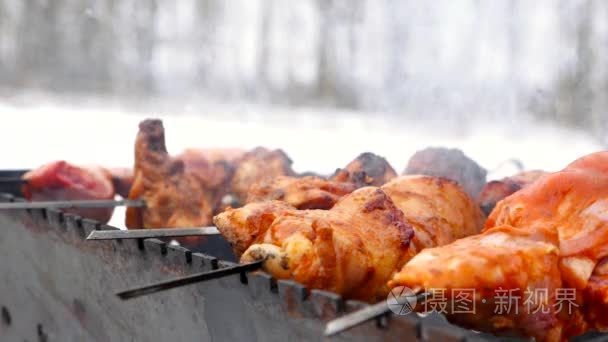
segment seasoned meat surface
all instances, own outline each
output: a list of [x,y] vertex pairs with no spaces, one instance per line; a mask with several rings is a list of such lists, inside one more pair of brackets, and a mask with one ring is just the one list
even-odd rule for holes
[[[86,167],[77,166],[64,161],[56,161],[44,165],[23,175],[23,179],[27,181],[22,190],[24,197],[31,201],[87,200],[109,200],[114,198],[115,193],[110,174],[102,168],[94,166]],[[112,216],[113,208],[74,208],[64,210],[65,212],[72,213],[88,218],[95,219],[106,224]]]
[[212,223],[213,210],[216,204],[206,180],[196,172],[186,170],[184,161],[173,158],[168,154],[165,144],[164,128],[160,120],[150,119],[141,122],[135,145],[135,163],[134,170],[135,178],[129,195],[129,199],[143,199],[146,203],[146,208],[127,208],[126,222],[127,228],[160,228],[193,227],[206,226]]
[[242,204],[246,202],[250,187],[255,184],[271,180],[279,176],[294,176],[295,174],[291,167],[292,162],[289,158],[286,153],[281,150],[269,150],[262,147],[258,147],[244,154],[238,162],[231,185],[231,191],[238,202]]

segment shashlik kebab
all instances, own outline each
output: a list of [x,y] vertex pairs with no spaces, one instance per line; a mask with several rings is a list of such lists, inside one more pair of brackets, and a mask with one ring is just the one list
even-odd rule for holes
[[[436,193],[423,186],[423,194],[419,194],[398,183],[406,179],[431,179],[431,177],[410,177],[400,178],[378,189],[366,187],[352,192],[347,188],[331,188],[321,181],[333,181],[312,177],[308,188],[298,187],[297,181],[305,180],[284,175],[264,179],[270,186],[250,185],[246,196],[252,196],[251,201],[264,201],[275,198],[294,203],[307,203],[296,196],[310,191],[314,194],[306,197],[319,198],[317,190],[332,189],[326,192],[336,197],[314,203],[328,210],[300,210],[283,202],[254,202],[234,211],[242,210],[245,218],[253,211],[259,216],[240,224],[246,231],[251,224],[254,233],[252,241],[242,241],[237,232],[239,225],[227,226],[222,233],[242,252],[241,260],[252,264],[260,260],[263,268],[278,278],[293,278],[313,288],[325,288],[342,294],[347,297],[374,301],[387,291],[386,280],[405,263],[404,269],[427,253],[428,249],[416,256],[423,248],[435,247],[475,233],[463,226],[477,220],[447,215],[444,210],[457,207],[456,211],[473,213],[480,210],[473,204],[458,207],[458,201],[447,203],[445,197],[437,203],[430,203],[450,192],[441,185]],[[490,260],[496,263],[513,255],[521,256],[505,272],[515,277],[517,271],[539,272],[533,268],[535,256],[544,256],[546,267],[538,269],[552,275],[556,274],[552,264],[552,246],[563,248],[562,242],[551,229],[541,228],[530,230],[516,229],[512,226],[496,226],[480,235],[452,243],[458,257],[474,259],[458,244],[467,244],[496,247],[505,241],[504,234],[514,239],[512,244],[504,243],[504,250],[498,249],[497,256]],[[149,124],[155,120],[147,120],[142,123],[136,146],[136,164],[133,190],[145,183],[147,177],[157,180],[165,180],[175,191],[189,189],[202,179],[207,182],[214,183],[203,177],[184,177],[185,162],[169,157],[164,146],[164,131],[160,122]],[[500,329],[513,330],[521,334],[547,340],[585,330],[583,323],[602,328],[601,305],[587,305],[579,316],[586,319],[571,320],[556,329],[549,316],[522,318],[501,317],[480,324],[480,329],[493,331],[501,323]],[[565,279],[587,274],[585,298],[605,298],[606,267],[594,266],[605,264],[603,255],[597,260],[584,256],[561,258],[557,273]],[[349,179],[354,188],[391,178],[391,171],[384,172],[366,171],[355,177],[356,172],[338,171],[332,179]],[[152,187],[152,197],[164,201],[173,201],[162,190],[168,186],[164,185],[160,189]],[[385,226],[379,227],[383,221],[398,228],[389,234]],[[194,215],[174,224],[195,222],[199,216]],[[388,249],[378,235],[395,242]],[[251,191],[257,187],[267,189],[253,197]],[[402,271],[389,284],[400,284]],[[479,273],[483,282],[493,274]],[[540,329],[554,329],[545,334],[539,334]],[[529,253],[530,258],[522,258],[520,253]],[[225,184],[220,173],[218,184]],[[222,229],[219,215],[215,222]],[[148,208],[129,208],[141,212]],[[391,183],[398,184],[391,193]],[[303,209],[311,204],[297,204]],[[590,162],[577,167],[596,165]],[[163,172],[166,177],[153,178]],[[154,211],[163,210],[161,204]],[[144,147],[139,154],[137,146]],[[262,165],[273,164],[265,160]],[[353,284],[359,284],[360,288],[353,288]],[[401,218],[398,212],[407,213]],[[534,325],[541,320],[544,325]],[[403,195],[401,206],[398,198]],[[360,265],[367,265],[362,272]],[[534,182],[529,188],[537,188]],[[273,191],[273,186],[281,191]],[[395,210],[395,205],[403,210]]]
[[[298,177],[291,168],[291,161],[283,151],[258,148],[246,153],[239,149],[188,149],[174,157],[168,155],[164,142],[164,129],[160,120],[144,120],[141,124],[135,146],[135,171],[123,168],[105,169],[98,167],[80,167],[61,161],[48,164],[27,174],[24,192],[30,200],[64,201],[77,200],[105,201],[107,208],[84,209],[74,208],[78,203],[74,203],[69,212],[96,219],[104,223],[108,221],[113,211],[113,206],[129,204],[126,226],[132,228],[181,227],[208,226],[212,216],[223,209],[222,197],[230,193],[237,201],[237,206],[251,202],[270,199],[284,200],[301,209],[330,209],[340,197],[360,187],[368,185],[380,186],[398,175],[385,159],[370,153],[361,154],[343,169],[339,169],[329,178],[316,176]],[[453,173],[453,169],[464,168],[474,162],[457,150],[449,150],[454,156],[449,159],[449,168],[441,162],[442,149],[434,149],[432,153],[424,153],[433,157],[422,171],[440,175],[447,170]],[[146,206],[133,202],[110,202],[116,193],[133,200],[143,200]],[[175,215],[167,214],[170,208],[186,208]],[[419,161],[415,164],[420,166],[425,163]],[[183,194],[175,194],[178,188]]]
[[[422,176],[401,176],[380,187],[364,187],[344,196],[330,210],[299,210],[282,201],[266,201],[251,203],[236,209],[228,209],[215,217],[214,222],[222,234],[231,244],[243,265],[252,265],[262,260],[261,267],[278,279],[291,278],[309,287],[330,290],[346,297],[372,302],[385,297],[389,290],[387,282],[397,270],[422,249],[450,242],[462,237],[478,233],[483,225],[483,216],[473,200],[454,182],[436,177]],[[147,286],[141,289],[163,290],[181,283],[180,279],[160,285]],[[133,293],[152,293],[148,291],[140,292],[136,289],[120,294],[130,298]]]
[[[329,179],[318,177],[296,177],[291,167],[291,161],[283,151],[258,148],[246,153],[237,149],[189,149],[173,158],[168,154],[165,145],[164,129],[160,120],[143,120],[135,144],[135,175],[129,169],[117,169],[107,170],[100,167],[80,167],[61,161],[48,164],[26,174],[24,192],[30,200],[73,200],[68,211],[106,223],[112,215],[113,206],[128,204],[126,224],[129,229],[169,227],[193,227],[209,225],[214,213],[220,211],[222,198],[229,192],[243,202],[272,198],[285,200],[300,208],[311,208],[328,209],[342,196],[362,186],[382,183],[397,175],[385,159],[369,153],[362,154]],[[105,208],[74,208],[84,200],[104,200]],[[125,188],[129,188],[128,202],[110,202],[118,188],[124,197]],[[53,208],[59,206],[39,202]],[[254,184],[260,184],[252,191]]]
[[[56,161],[24,174],[23,179],[27,181],[23,186],[22,192],[25,198],[31,201],[84,200],[114,200],[115,192],[111,173],[100,167],[81,167],[62,161]],[[113,206],[104,208],[74,208],[64,209],[66,211],[97,220],[104,223],[109,221],[113,213]]]
[[146,203],[146,208],[127,208],[126,227],[133,229],[141,228],[206,226],[212,223],[213,214],[217,212],[223,197],[230,192],[241,202],[275,199],[283,200],[300,208],[310,208],[329,209],[342,196],[370,182],[377,182],[381,180],[368,176],[368,172],[377,169],[391,168],[383,158],[360,157],[350,164],[334,180],[311,176],[305,177],[296,177],[291,167],[291,161],[281,149],[272,151],[262,148],[257,148],[245,154],[239,159],[233,172],[228,166],[213,173],[215,181],[210,181],[208,177],[202,177],[198,171],[185,168],[182,161],[169,156],[166,148],[164,128],[160,120],[143,120],[135,144],[135,179],[128,199],[143,199]]
[[[230,211],[217,215],[215,223],[224,236],[239,232],[236,239],[227,238],[229,242],[236,241],[241,242],[246,236],[253,237],[253,241],[240,257],[242,263],[265,260],[263,268],[278,279],[291,278],[311,288],[327,289],[349,298],[370,301],[386,298],[389,288],[385,285],[394,272],[422,249],[451,242],[458,238],[478,233],[483,224],[481,212],[471,199],[453,182],[443,179],[425,176],[402,176],[379,188],[367,187],[358,190],[344,197],[329,211],[289,211],[281,213],[266,227],[257,227],[255,232],[249,231],[249,224],[226,220],[235,213]],[[249,210],[246,205],[243,211]]]
[[[64,211],[95,219],[103,223],[108,222],[115,206],[125,205],[135,207],[140,207],[144,206],[141,200],[137,199],[130,201],[112,201],[117,194],[126,199],[134,181],[133,170],[126,168],[104,168],[97,166],[79,166],[63,161],[55,161],[28,172],[22,176],[22,193],[26,199],[36,203],[28,208],[40,207],[47,202],[45,207],[65,208]],[[195,170],[201,177],[205,177],[213,186],[225,162],[221,157],[222,153],[228,155],[236,153],[232,150],[200,150],[190,149],[179,155],[177,159],[182,161],[190,169]],[[26,202],[15,206],[28,207]],[[9,205],[4,205],[9,209]]]
[[[447,310],[449,319],[470,328],[502,334],[515,334],[520,336],[535,337],[537,341],[561,341],[593,329],[608,331],[606,323],[608,284],[606,280],[606,262],[608,255],[608,152],[599,152],[578,159],[560,172],[549,174],[501,201],[491,214],[481,234],[464,238],[447,245],[424,250],[413,258],[390,282],[390,286],[406,286],[413,289],[427,290],[435,288],[444,290],[448,304],[454,289],[475,289],[475,314],[452,314]],[[518,300],[510,312],[496,312],[497,290],[507,291]],[[572,295],[567,310],[559,305],[559,289],[569,289]],[[527,292],[544,292],[548,294],[535,302],[525,301]]]

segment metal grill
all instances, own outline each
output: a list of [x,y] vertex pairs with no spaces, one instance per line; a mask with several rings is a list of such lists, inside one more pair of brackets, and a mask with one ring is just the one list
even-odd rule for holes
[[[301,284],[287,280],[276,281],[268,274],[261,272],[237,275],[123,302],[114,296],[115,291],[136,284],[161,280],[234,265],[234,257],[228,243],[219,236],[206,238],[197,250],[191,250],[156,239],[115,241],[85,243],[84,239],[93,230],[119,229],[92,220],[50,209],[36,209],[25,211],[0,211],[0,248],[2,255],[0,266],[0,341],[104,341],[139,340],[143,341],[242,340],[252,341],[321,340],[326,322],[343,314],[366,307],[365,303],[343,299],[334,293],[318,290],[308,290]],[[338,341],[400,340],[405,341],[518,341],[475,332],[451,324],[439,313],[422,318],[414,313],[403,316],[388,315],[364,324],[333,338]],[[580,341],[608,341],[608,335],[588,334],[575,340]],[[1,193],[0,202],[24,201],[10,194]]]

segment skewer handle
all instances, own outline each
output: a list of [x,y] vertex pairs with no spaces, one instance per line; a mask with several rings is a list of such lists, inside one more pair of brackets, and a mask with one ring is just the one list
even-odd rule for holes
[[264,260],[260,260],[254,262],[232,266],[179,278],[171,280],[134,288],[129,290],[119,292],[116,294],[120,299],[125,300],[163,291],[178,287],[224,277],[229,275],[258,270],[262,267]]

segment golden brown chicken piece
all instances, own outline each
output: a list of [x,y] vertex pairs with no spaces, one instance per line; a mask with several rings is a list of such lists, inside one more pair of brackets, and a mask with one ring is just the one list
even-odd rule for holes
[[372,187],[365,187],[345,196],[330,210],[311,210],[287,212],[278,216],[266,230],[264,234],[257,237],[254,243],[242,255],[241,262],[265,259],[264,269],[278,278],[291,278],[311,288],[327,289],[350,298],[372,301],[387,295],[386,282],[397,267],[401,265],[406,257],[413,230],[406,222],[403,214],[382,190]]
[[344,168],[342,169],[338,169],[331,178],[332,180],[342,182],[350,182],[358,185],[358,187],[367,186],[381,186],[398,175],[385,158],[379,156],[369,152],[366,152],[359,155]]
[[129,199],[143,199],[146,203],[146,208],[128,208],[126,214],[126,224],[128,228],[192,227],[205,226],[212,223],[212,211],[215,205],[213,197],[206,189],[205,181],[195,172],[185,170],[184,162],[173,158],[167,153],[163,126],[160,120],[149,119],[141,122],[135,145],[135,179],[129,195]]
[[[580,297],[603,298],[602,266],[597,264],[608,255],[608,175],[608,152],[599,152],[584,157],[574,162],[562,171],[544,176],[532,184],[501,201],[489,217],[484,232],[480,235],[463,239],[449,245],[423,251],[411,260],[394,278],[390,285],[401,285],[419,289],[446,288],[448,293],[455,288],[472,288],[478,291],[496,291],[498,287],[508,290],[546,288],[550,291],[557,288],[568,289],[575,292],[575,310],[567,313],[563,310],[547,310],[520,312],[517,316],[480,311],[475,315],[451,317],[459,322],[482,330],[496,332],[515,332],[521,335],[535,337],[540,341],[560,341],[587,331],[589,321],[601,329],[603,323],[591,314],[602,309],[600,305],[587,303]],[[554,291],[549,293],[544,303],[549,307],[556,303],[558,294]],[[482,297],[476,297],[476,303],[480,303]]]
[[381,187],[391,198],[396,205],[404,212],[408,221],[413,227],[415,231],[413,246],[416,250],[414,254],[425,248],[440,246],[451,242],[457,239],[479,233],[483,227],[484,219],[479,208],[469,196],[453,181],[443,178],[427,176],[400,176]]
[[[186,171],[193,171],[198,173],[205,183],[208,188],[214,193],[213,197],[219,205],[221,200],[230,190],[230,183],[238,160],[245,152],[239,149],[219,148],[217,149],[210,148],[206,149],[187,149],[173,158],[183,161],[185,166]],[[127,199],[134,180],[133,168],[108,168],[107,171],[111,176],[112,181],[117,194]]]
[[201,151],[196,149],[188,149],[183,152],[174,158],[183,162],[186,170],[196,172],[200,178],[204,180],[207,185],[216,188],[222,186],[226,186],[226,183],[229,183],[234,172],[235,165],[226,160],[219,158],[215,159],[211,159]]
[[[321,288],[335,291],[347,297],[373,301],[386,295],[387,289],[385,281],[419,250],[438,244],[450,242],[459,237],[479,233],[483,224],[480,210],[467,195],[452,181],[425,176],[403,176],[388,183],[382,188],[366,187],[344,196],[331,210],[299,210],[277,201],[251,203],[239,209],[231,209],[215,217],[215,224],[239,254],[248,247],[241,259],[242,263],[268,257],[264,268],[278,278],[293,278],[311,288]],[[413,231],[420,235],[414,244],[410,243]],[[389,194],[396,197],[393,202]]]
[[256,183],[250,187],[246,203],[269,200],[279,200],[284,201],[298,209],[329,209],[343,196],[361,187],[369,185],[383,184],[397,175],[385,159],[370,153],[363,153],[347,165],[345,169],[338,169],[334,175],[328,180],[318,176],[305,176],[295,177],[281,176]]
[[[423,250],[404,266],[389,284],[391,288],[395,286],[406,286],[414,290],[441,291],[446,312],[451,321],[476,330],[535,337],[540,341],[560,341],[563,327],[556,314],[554,293],[562,286],[558,264],[559,252],[557,246],[557,235],[551,230],[530,231],[506,226],[500,226],[488,230],[481,234],[464,238],[447,245]],[[525,288],[532,294],[547,291],[547,296],[539,295],[536,301],[532,300],[529,310],[524,303],[527,295]],[[418,305],[417,310],[424,311],[426,305]],[[457,294],[463,302],[457,302]],[[520,298],[517,302],[509,298]],[[427,305],[426,310],[434,308]]]
[[245,203],[248,195],[249,189],[253,184],[270,180],[280,176],[294,176],[295,174],[291,167],[292,162],[286,154],[281,150],[269,150],[265,148],[259,147],[246,153],[240,158],[232,179],[231,190],[236,199],[240,203]]
[[238,149],[187,149],[174,159],[183,161],[186,171],[196,173],[201,179],[205,185],[206,190],[213,200],[214,206],[214,213],[220,212],[223,208],[222,203],[222,199],[230,192],[231,183],[237,164],[238,160],[244,153]]
[[232,244],[235,253],[239,258],[245,250],[258,238],[265,233],[268,228],[274,221],[277,217],[286,213],[294,214],[298,211],[292,206],[282,201],[264,201],[248,204],[238,209],[228,208],[222,213],[215,216],[213,220],[215,225],[220,231],[223,237]]
[[516,192],[528,186],[541,177],[549,173],[539,170],[532,170],[530,171],[525,171],[512,176],[501,179],[502,180],[491,181],[486,184],[479,195],[478,202],[480,206],[486,215],[489,215],[499,201]]
[[272,200],[284,201],[298,209],[330,209],[341,197],[354,191],[357,187],[355,184],[348,182],[339,182],[327,180],[319,177],[309,176],[300,178],[283,176],[279,176],[269,181],[258,183],[251,186],[246,203],[248,203]]
[[420,174],[451,179],[455,181],[473,198],[477,198],[479,193],[485,184],[487,171],[473,160],[467,156],[459,149],[437,148],[428,148],[417,152],[410,158],[406,168],[403,173],[409,175]]

